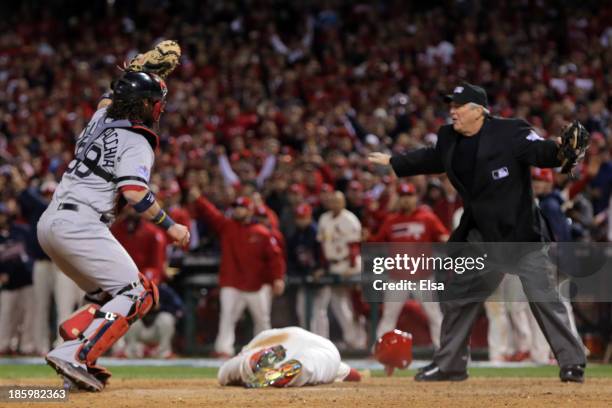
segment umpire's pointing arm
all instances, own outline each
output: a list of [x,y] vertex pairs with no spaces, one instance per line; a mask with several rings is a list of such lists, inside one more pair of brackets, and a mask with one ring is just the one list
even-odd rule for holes
[[445,172],[440,151],[436,144],[436,147],[418,149],[401,155],[392,156],[382,153],[371,153],[368,158],[372,163],[384,165],[391,165],[396,174],[401,177],[423,174],[437,174]]
[[548,168],[561,166],[561,162],[558,157],[559,151],[559,144],[552,140],[544,140],[538,134],[534,132],[530,125],[524,120],[516,119],[519,123],[519,128],[512,140],[512,147],[514,156],[520,161],[526,164],[542,168]]

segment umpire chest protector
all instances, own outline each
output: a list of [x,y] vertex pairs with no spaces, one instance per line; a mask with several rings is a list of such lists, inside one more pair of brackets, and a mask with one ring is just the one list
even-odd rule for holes
[[[422,174],[447,173],[450,181],[462,197],[465,209],[460,224],[451,236],[450,241],[461,242],[466,240],[469,230],[475,228],[479,230],[486,242],[529,242],[542,240],[542,225],[538,209],[535,203],[532,192],[530,166],[545,167],[555,167],[560,165],[557,155],[558,147],[553,141],[542,140],[525,120],[487,117],[481,129],[474,167],[474,177],[470,191],[462,183],[453,169],[454,152],[460,136],[450,124],[439,128],[437,145],[432,148],[421,149],[402,155],[392,157],[391,164],[396,174],[400,177]],[[454,160],[471,159],[458,157]]]

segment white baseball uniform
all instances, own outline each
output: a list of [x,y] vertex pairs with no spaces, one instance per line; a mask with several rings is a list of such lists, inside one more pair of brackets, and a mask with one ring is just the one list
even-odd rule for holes
[[[329,273],[344,276],[360,274],[361,261],[359,255],[352,266],[350,260],[350,244],[361,241],[361,224],[358,218],[350,211],[343,209],[338,215],[334,216],[333,212],[329,211],[322,214],[319,220],[317,239],[321,244],[324,255],[329,265]],[[316,333],[325,337],[329,337],[329,324],[327,316],[327,310],[329,305],[342,329],[344,341],[353,348],[365,348],[366,334],[363,325],[355,321],[349,290],[345,287],[331,287],[327,286],[317,292],[313,301],[312,328]]]
[[0,291],[0,352],[7,352],[11,349],[17,350],[17,344],[19,347],[19,352],[25,354],[31,354],[36,352],[34,334],[34,306],[33,302],[24,301],[24,299],[33,299],[33,288],[31,284],[17,289]]
[[[34,324],[34,334],[36,345],[36,349],[39,354],[45,354],[49,349],[49,335],[50,329],[49,318],[51,307],[51,299],[53,296],[58,324],[67,319],[81,302],[84,294],[73,281],[68,278],[53,262],[47,259],[39,259],[34,262],[33,271],[33,285],[34,295],[36,299],[35,305]],[[58,336],[54,342],[61,343],[61,337]]]
[[[117,313],[126,317],[134,301],[127,296],[138,296],[145,290],[139,281],[137,266],[127,252],[114,237],[108,228],[122,186],[135,186],[147,188],[155,153],[145,137],[127,128],[107,127],[91,144],[87,141],[96,130],[112,121],[105,116],[106,108],[97,111],[77,140],[76,158],[71,162],[54,194],[52,201],[38,223],[38,238],[42,248],[59,268],[94,300],[113,298],[102,306],[101,311]],[[75,360],[75,353],[82,343],[76,340],[63,343],[47,355],[83,365]],[[84,333],[87,338],[103,323],[104,319],[97,317]],[[132,285],[131,289],[116,297],[116,294],[128,285]],[[84,160],[95,165],[96,172],[85,164]],[[106,178],[99,175],[106,174]]]
[[218,374],[218,380],[221,385],[232,385],[248,383],[253,375],[250,362],[251,356],[265,348],[281,345],[286,349],[286,358],[278,364],[294,359],[299,361],[302,365],[302,372],[285,386],[294,387],[309,385],[325,384],[343,380],[350,374],[350,367],[341,361],[339,351],[332,342],[327,339],[298,327],[283,328],[266,330],[260,333],[244,347],[240,353],[224,363],[220,368]]
[[126,343],[125,352],[128,358],[143,358],[145,355],[145,345],[152,346],[156,346],[151,356],[159,358],[167,358],[173,355],[172,348],[172,342],[176,328],[176,318],[170,312],[160,312],[150,326],[146,326],[140,319],[134,322],[125,336]]
[[350,263],[350,249],[349,244],[361,241],[361,224],[358,218],[350,211],[344,209],[336,216],[330,211],[323,213],[319,219],[317,239],[321,243],[325,258],[329,263],[329,269],[332,274],[336,274],[344,276],[354,275],[360,273],[360,259],[356,260],[352,267]]
[[[489,359],[493,362],[503,362],[504,358],[518,352],[528,352],[532,361],[538,364],[550,364],[552,352],[548,343],[531,310],[519,278],[514,275],[506,275],[498,287],[493,293],[488,301],[484,303],[485,309],[489,323],[488,337]],[[561,301],[568,313],[570,329],[576,338],[583,343],[577,330],[571,303],[567,301]]]

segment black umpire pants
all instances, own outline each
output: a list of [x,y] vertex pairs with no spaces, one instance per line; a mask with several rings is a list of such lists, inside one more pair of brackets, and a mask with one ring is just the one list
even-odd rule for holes
[[[552,264],[543,249],[523,254],[511,268],[487,269],[477,273],[466,272],[460,275],[454,274],[451,279],[445,280],[445,289],[440,298],[443,317],[441,331],[440,348],[435,352],[433,361],[444,372],[466,371],[469,358],[469,338],[471,330],[484,302],[499,285],[506,272],[518,275],[534,316],[545,336],[560,366],[579,364],[587,364],[582,342],[571,333],[567,311],[559,299],[551,273]],[[483,239],[478,231],[472,229],[468,236],[468,242],[479,242]]]

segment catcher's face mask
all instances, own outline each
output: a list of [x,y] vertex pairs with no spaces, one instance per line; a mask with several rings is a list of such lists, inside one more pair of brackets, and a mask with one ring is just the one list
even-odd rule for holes
[[153,78],[158,84],[161,92],[161,99],[156,100],[153,105],[152,116],[154,122],[158,122],[160,119],[162,113],[164,112],[166,104],[166,98],[168,91],[165,81],[158,76],[154,74],[150,74]]

